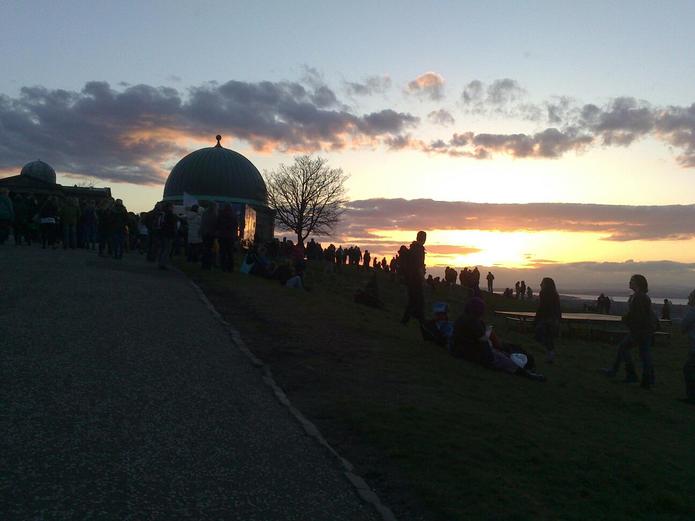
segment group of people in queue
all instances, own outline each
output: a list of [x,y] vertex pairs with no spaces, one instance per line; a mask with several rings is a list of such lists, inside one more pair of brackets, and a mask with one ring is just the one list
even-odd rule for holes
[[16,246],[27,245],[38,242],[43,249],[54,249],[61,245],[65,249],[98,249],[100,255],[107,253],[117,259],[121,259],[124,250],[137,248],[138,241],[137,226],[138,217],[133,213],[128,211],[121,200],[108,197],[97,202],[93,199],[79,199],[75,197],[66,197],[50,196],[40,199],[33,195],[14,194],[10,196],[6,190],[1,190],[0,195],[0,244],[4,243],[12,231]]

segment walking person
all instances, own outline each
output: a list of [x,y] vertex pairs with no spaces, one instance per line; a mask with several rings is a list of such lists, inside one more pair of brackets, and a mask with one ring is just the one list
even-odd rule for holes
[[648,390],[655,382],[655,378],[652,355],[652,348],[654,340],[654,333],[658,325],[658,317],[653,313],[651,300],[648,295],[648,283],[644,275],[636,274],[630,278],[629,287],[633,292],[628,301],[628,312],[622,319],[629,331],[618,347],[616,358],[612,367],[603,369],[603,373],[610,377],[614,377],[620,369],[621,362],[625,363],[626,376],[624,381],[628,383],[637,382],[638,378],[631,355],[631,349],[634,344],[638,347],[642,365],[642,375],[641,386]]
[[554,280],[551,278],[547,277],[542,279],[540,287],[539,298],[539,303],[534,320],[535,326],[535,333],[536,339],[546,348],[546,363],[554,363],[556,355],[554,339],[559,333],[561,314],[561,310],[559,296]]
[[[425,257],[426,252],[424,246],[426,239],[426,232],[422,231],[418,231],[415,242],[414,240],[407,252],[405,264],[402,276],[407,288],[408,294],[408,301],[401,322],[403,324],[407,324],[411,317],[417,319],[420,323],[424,323],[424,293]],[[401,258],[401,263],[405,260]]]
[[688,306],[681,323],[681,329],[683,333],[687,335],[689,342],[689,351],[687,359],[683,369],[686,391],[686,402],[695,405],[695,289],[689,294],[688,301]]

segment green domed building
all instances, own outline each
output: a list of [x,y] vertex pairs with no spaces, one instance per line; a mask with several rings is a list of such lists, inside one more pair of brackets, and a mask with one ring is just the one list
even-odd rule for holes
[[246,240],[270,241],[273,237],[275,212],[268,206],[268,197],[265,183],[257,168],[245,156],[221,146],[221,136],[217,135],[217,145],[197,150],[187,155],[178,162],[171,171],[164,188],[163,200],[182,205],[191,200],[216,202],[220,204],[229,203],[236,209],[241,229],[241,236]]
[[110,188],[80,187],[76,185],[71,187],[58,184],[54,168],[44,161],[37,160],[25,164],[18,175],[7,177],[0,179],[0,187],[8,189],[13,194],[30,195],[42,200],[49,196],[64,197],[76,197],[83,200],[90,199],[97,201],[111,196]]

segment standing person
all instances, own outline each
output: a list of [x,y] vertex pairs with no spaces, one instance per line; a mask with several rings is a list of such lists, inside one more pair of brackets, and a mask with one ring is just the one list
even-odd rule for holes
[[418,231],[415,242],[413,241],[406,256],[407,258],[402,275],[404,278],[408,293],[408,300],[401,323],[406,325],[411,317],[416,318],[420,323],[424,323],[424,288],[423,288],[425,272],[425,250],[424,245],[426,241],[426,232],[422,231]]
[[655,380],[652,356],[653,334],[657,327],[658,319],[652,309],[652,304],[648,294],[648,283],[644,275],[636,274],[630,278],[629,287],[633,292],[628,301],[628,312],[622,319],[629,331],[625,338],[619,344],[616,358],[612,367],[603,369],[603,373],[610,377],[614,377],[618,372],[621,362],[625,362],[626,377],[625,382],[630,383],[638,381],[637,374],[631,356],[630,350],[633,345],[637,345],[641,359],[643,368],[642,380],[641,384],[643,388],[648,389],[653,385]]
[[64,200],[59,212],[62,229],[63,245],[63,249],[75,249],[77,240],[77,226],[80,213],[78,203],[74,198],[68,198]]
[[88,200],[82,214],[83,230],[83,235],[84,247],[88,249],[95,249],[97,242],[97,215],[94,200]]
[[187,217],[188,228],[187,226],[187,260],[190,262],[197,262],[200,255],[200,251],[203,240],[200,232],[202,217],[199,213],[199,206],[196,204],[191,207]]
[[661,314],[661,319],[664,320],[671,320],[671,302],[667,299],[665,297],[663,304]]
[[520,293],[520,299],[523,300],[525,299],[526,293],[526,285],[525,281],[522,280],[520,283],[519,289]]
[[153,262],[157,261],[160,253],[161,229],[164,219],[163,202],[158,202],[151,211],[146,214],[145,225],[147,226],[148,234],[147,252],[146,259],[149,262]]
[[686,389],[686,402],[695,405],[695,289],[689,294],[688,301],[688,306],[681,323],[681,331],[688,336],[689,342],[689,353],[683,371]]
[[15,245],[21,246],[23,237],[29,246],[31,242],[28,228],[29,222],[31,218],[28,214],[28,208],[26,200],[18,193],[12,201],[14,212],[14,222],[13,226]]
[[537,309],[534,321],[536,339],[546,347],[546,363],[553,363],[555,359],[555,350],[554,339],[559,332],[561,316],[561,310],[559,297],[554,280],[551,278],[547,277],[542,279],[540,287],[539,298],[539,305]]
[[218,209],[217,203],[213,202],[209,202],[201,217],[201,222],[199,231],[202,239],[202,246],[201,267],[205,270],[210,270],[212,267],[213,253],[213,249],[217,219]]
[[98,235],[98,255],[103,256],[110,239],[111,227],[111,208],[114,202],[112,198],[108,197],[101,201],[96,212],[98,221],[97,229]]
[[58,212],[58,208],[55,200],[53,196],[49,196],[44,203],[39,211],[40,227],[42,245],[42,249],[46,249],[47,245],[54,249],[55,243],[55,238]]
[[229,203],[225,203],[217,218],[216,234],[220,245],[220,262],[222,270],[228,272],[233,271],[234,261],[233,257],[234,245],[238,238],[238,222],[235,211]]
[[148,217],[147,212],[140,212],[137,222],[138,248],[139,253],[142,254],[149,250],[149,232],[148,228],[146,224]]
[[486,277],[487,280],[488,292],[492,294],[493,292],[493,287],[494,275],[489,271]]
[[159,270],[168,270],[167,266],[170,261],[172,246],[176,237],[177,227],[177,218],[173,211],[173,202],[165,201],[162,206],[163,212],[160,233],[160,246],[158,264]]
[[[9,236],[9,233],[15,219],[14,206],[9,196],[9,190],[2,188],[4,189],[0,189],[0,245],[4,243]],[[15,231],[15,238],[17,233],[16,231]]]
[[371,255],[368,249],[365,249],[365,251],[363,255],[363,268],[369,270],[370,266]]
[[111,211],[111,248],[114,259],[122,259],[126,236],[126,227],[128,223],[128,213],[121,199],[116,199]]

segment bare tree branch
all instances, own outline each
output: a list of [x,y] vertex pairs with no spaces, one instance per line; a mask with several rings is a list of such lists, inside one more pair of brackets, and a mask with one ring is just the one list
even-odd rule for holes
[[295,233],[300,244],[311,234],[318,235],[329,235],[339,221],[347,202],[345,184],[349,177],[340,169],[330,169],[325,158],[303,155],[295,157],[293,165],[288,166],[281,164],[276,171],[264,172],[270,205],[276,210],[276,220],[279,227]]

